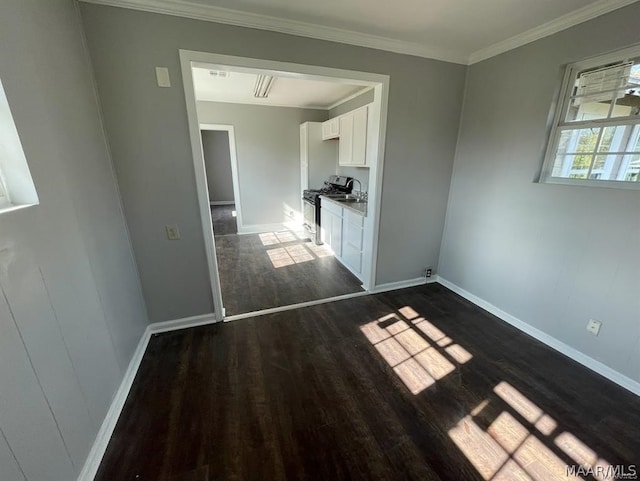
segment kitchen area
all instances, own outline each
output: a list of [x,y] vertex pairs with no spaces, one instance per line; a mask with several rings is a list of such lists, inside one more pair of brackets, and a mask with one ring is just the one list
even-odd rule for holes
[[[313,242],[327,246],[344,266],[362,282],[367,260],[364,256],[364,229],[367,219],[369,172],[371,161],[366,155],[372,151],[368,144],[374,136],[369,133],[374,127],[370,126],[369,103],[319,123],[307,122],[301,125],[301,189],[303,193],[303,210],[305,231]],[[369,100],[365,92],[361,101]]]
[[[375,86],[329,78],[303,80],[299,78],[273,77],[256,72],[253,76],[212,65],[199,64],[193,68],[198,120],[201,133],[219,130],[228,131],[228,143],[232,153],[224,160],[231,165],[233,192],[225,195],[234,202],[228,210],[234,213],[237,233],[219,232],[220,219],[213,219],[212,228],[220,286],[227,316],[312,302],[335,297],[358,295],[367,291],[372,279],[374,218],[369,201],[376,178],[374,174],[378,165],[380,102],[375,93]],[[208,186],[216,185],[209,176],[218,176],[214,159],[204,159]],[[256,97],[260,86],[267,89],[267,97]],[[247,95],[255,83],[255,95]],[[221,207],[211,205],[212,213]]]

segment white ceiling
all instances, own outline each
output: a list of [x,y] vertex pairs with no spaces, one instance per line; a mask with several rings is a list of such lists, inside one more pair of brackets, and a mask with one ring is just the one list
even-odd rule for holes
[[466,64],[473,63],[559,31],[639,0],[395,0],[263,0],[82,0],[88,2],[112,5],[270,30],[405,53]]
[[199,65],[192,68],[196,100],[237,103],[320,109],[329,109],[335,104],[360,92],[368,87],[338,82],[301,79],[281,76],[276,77],[267,98],[254,98],[254,89],[256,82],[257,74],[225,70],[226,78],[218,75],[219,70]]

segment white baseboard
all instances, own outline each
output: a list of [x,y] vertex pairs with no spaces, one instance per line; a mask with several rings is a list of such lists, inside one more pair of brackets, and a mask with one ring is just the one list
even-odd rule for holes
[[77,481],[93,481],[106,450],[139,368],[150,339],[153,334],[210,324],[215,322],[215,314],[207,314],[186,318],[149,324],[143,334],[133,355],[123,379],[116,393],[103,422]]
[[97,472],[114,430],[127,398],[145,352],[151,336],[150,326],[147,326],[140,340],[126,371],[123,379],[116,393],[109,409],[102,424],[83,467],[80,473],[77,481],[93,481]]
[[208,203],[212,206],[235,205],[235,201],[211,201]]
[[284,224],[280,223],[274,224],[258,224],[238,226],[238,234],[250,234],[272,232],[278,232],[282,231],[287,230]]
[[416,278],[377,285],[372,289],[372,293],[378,293],[422,285],[438,282],[438,277],[439,276],[435,275],[429,278],[421,277]]
[[367,291],[360,291],[353,293],[345,294],[328,298],[310,301],[284,306],[260,310],[242,314],[233,315],[225,318],[224,322],[229,322],[276,313],[323,304],[359,297],[371,295],[371,293]]
[[[441,277],[436,275],[427,279],[423,277],[378,285],[370,293],[366,291],[288,306],[228,317],[224,321],[231,321],[288,310],[394,290],[437,282],[501,319],[588,368],[600,374],[635,394],[640,396],[640,384],[541,331],[518,319]],[[96,438],[77,481],[93,481],[119,418],[152,334],[211,324],[215,322],[215,314],[206,314],[187,318],[149,324],[143,334]]]
[[214,313],[195,316],[174,320],[159,322],[150,324],[148,328],[151,334],[166,332],[200,326],[215,323],[216,321]]
[[626,376],[544,332],[515,317],[447,280],[439,276],[438,282],[444,286],[485,310],[518,329],[559,352],[635,394],[640,396],[640,383]]

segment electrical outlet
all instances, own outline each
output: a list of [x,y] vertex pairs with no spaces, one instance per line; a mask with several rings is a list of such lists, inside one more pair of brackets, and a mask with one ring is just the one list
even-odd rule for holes
[[428,266],[425,270],[425,276],[426,278],[430,278],[432,275],[432,269],[429,267]]
[[601,326],[601,321],[591,319],[588,323],[586,328],[588,332],[589,332],[595,336],[598,336]]
[[180,233],[177,225],[173,224],[175,225],[166,225],[165,227],[166,231],[167,239],[172,240],[179,240],[180,238]]

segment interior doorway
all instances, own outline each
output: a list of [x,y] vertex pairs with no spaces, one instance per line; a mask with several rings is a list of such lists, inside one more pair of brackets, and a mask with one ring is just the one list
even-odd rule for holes
[[238,214],[241,210],[237,173],[237,165],[234,128],[230,125],[200,124],[202,150],[208,189],[208,195],[214,234],[218,236],[238,234]]
[[[280,310],[292,305],[315,303],[323,299],[360,294],[375,289],[380,200],[389,76],[187,51],[180,51],[199,202],[217,321],[259,310]],[[273,137],[273,128],[286,122],[276,109],[265,117],[263,110],[251,117],[254,129],[251,139],[246,138],[249,128],[231,112],[228,100],[206,100],[217,104],[204,104],[201,90],[196,96],[198,75],[203,76],[203,67],[206,74],[216,77],[233,77],[240,85],[250,74],[271,84],[273,76],[284,85],[307,80],[317,92],[338,91],[344,93],[336,105],[345,103],[365,92],[370,92],[369,104],[358,108],[365,111],[364,122],[354,127],[351,111],[329,119],[331,106],[309,107],[325,111],[305,111],[294,126],[287,129],[288,143],[291,132],[295,134],[297,165],[292,169],[290,151],[278,150],[276,155],[260,143],[260,138]],[[334,140],[336,149],[335,172],[338,184],[354,177],[359,186],[358,194],[363,194],[363,184],[367,191],[357,202],[365,208],[359,212],[333,199],[327,199],[326,211],[333,200],[343,218],[333,224],[332,243],[313,243],[302,227],[301,139],[302,123],[320,125],[334,119],[345,124],[338,155],[338,141]],[[217,130],[221,125],[228,134],[232,171],[237,234],[221,234],[211,211],[213,202],[229,203],[232,199],[217,199],[208,191],[217,189],[208,177],[205,154],[208,140],[200,130]],[[345,244],[343,249],[335,242],[336,227],[343,223],[345,235],[354,233],[361,244],[355,248],[358,259],[357,269],[352,268],[354,246]],[[358,148],[364,154],[361,164],[342,163],[343,151],[355,152]],[[243,297],[245,303],[240,307],[229,301]],[[367,138],[358,144],[358,137],[365,129]],[[241,132],[240,138],[232,138],[234,129]],[[251,152],[248,146],[259,149],[259,156]],[[275,105],[271,107],[299,107],[295,105]],[[269,302],[246,302],[261,298]],[[212,129],[202,128],[207,124],[216,127]],[[352,129],[347,137],[350,120]],[[237,291],[229,296],[229,289]],[[353,95],[344,94],[351,89]],[[264,220],[256,212],[262,212]]]

